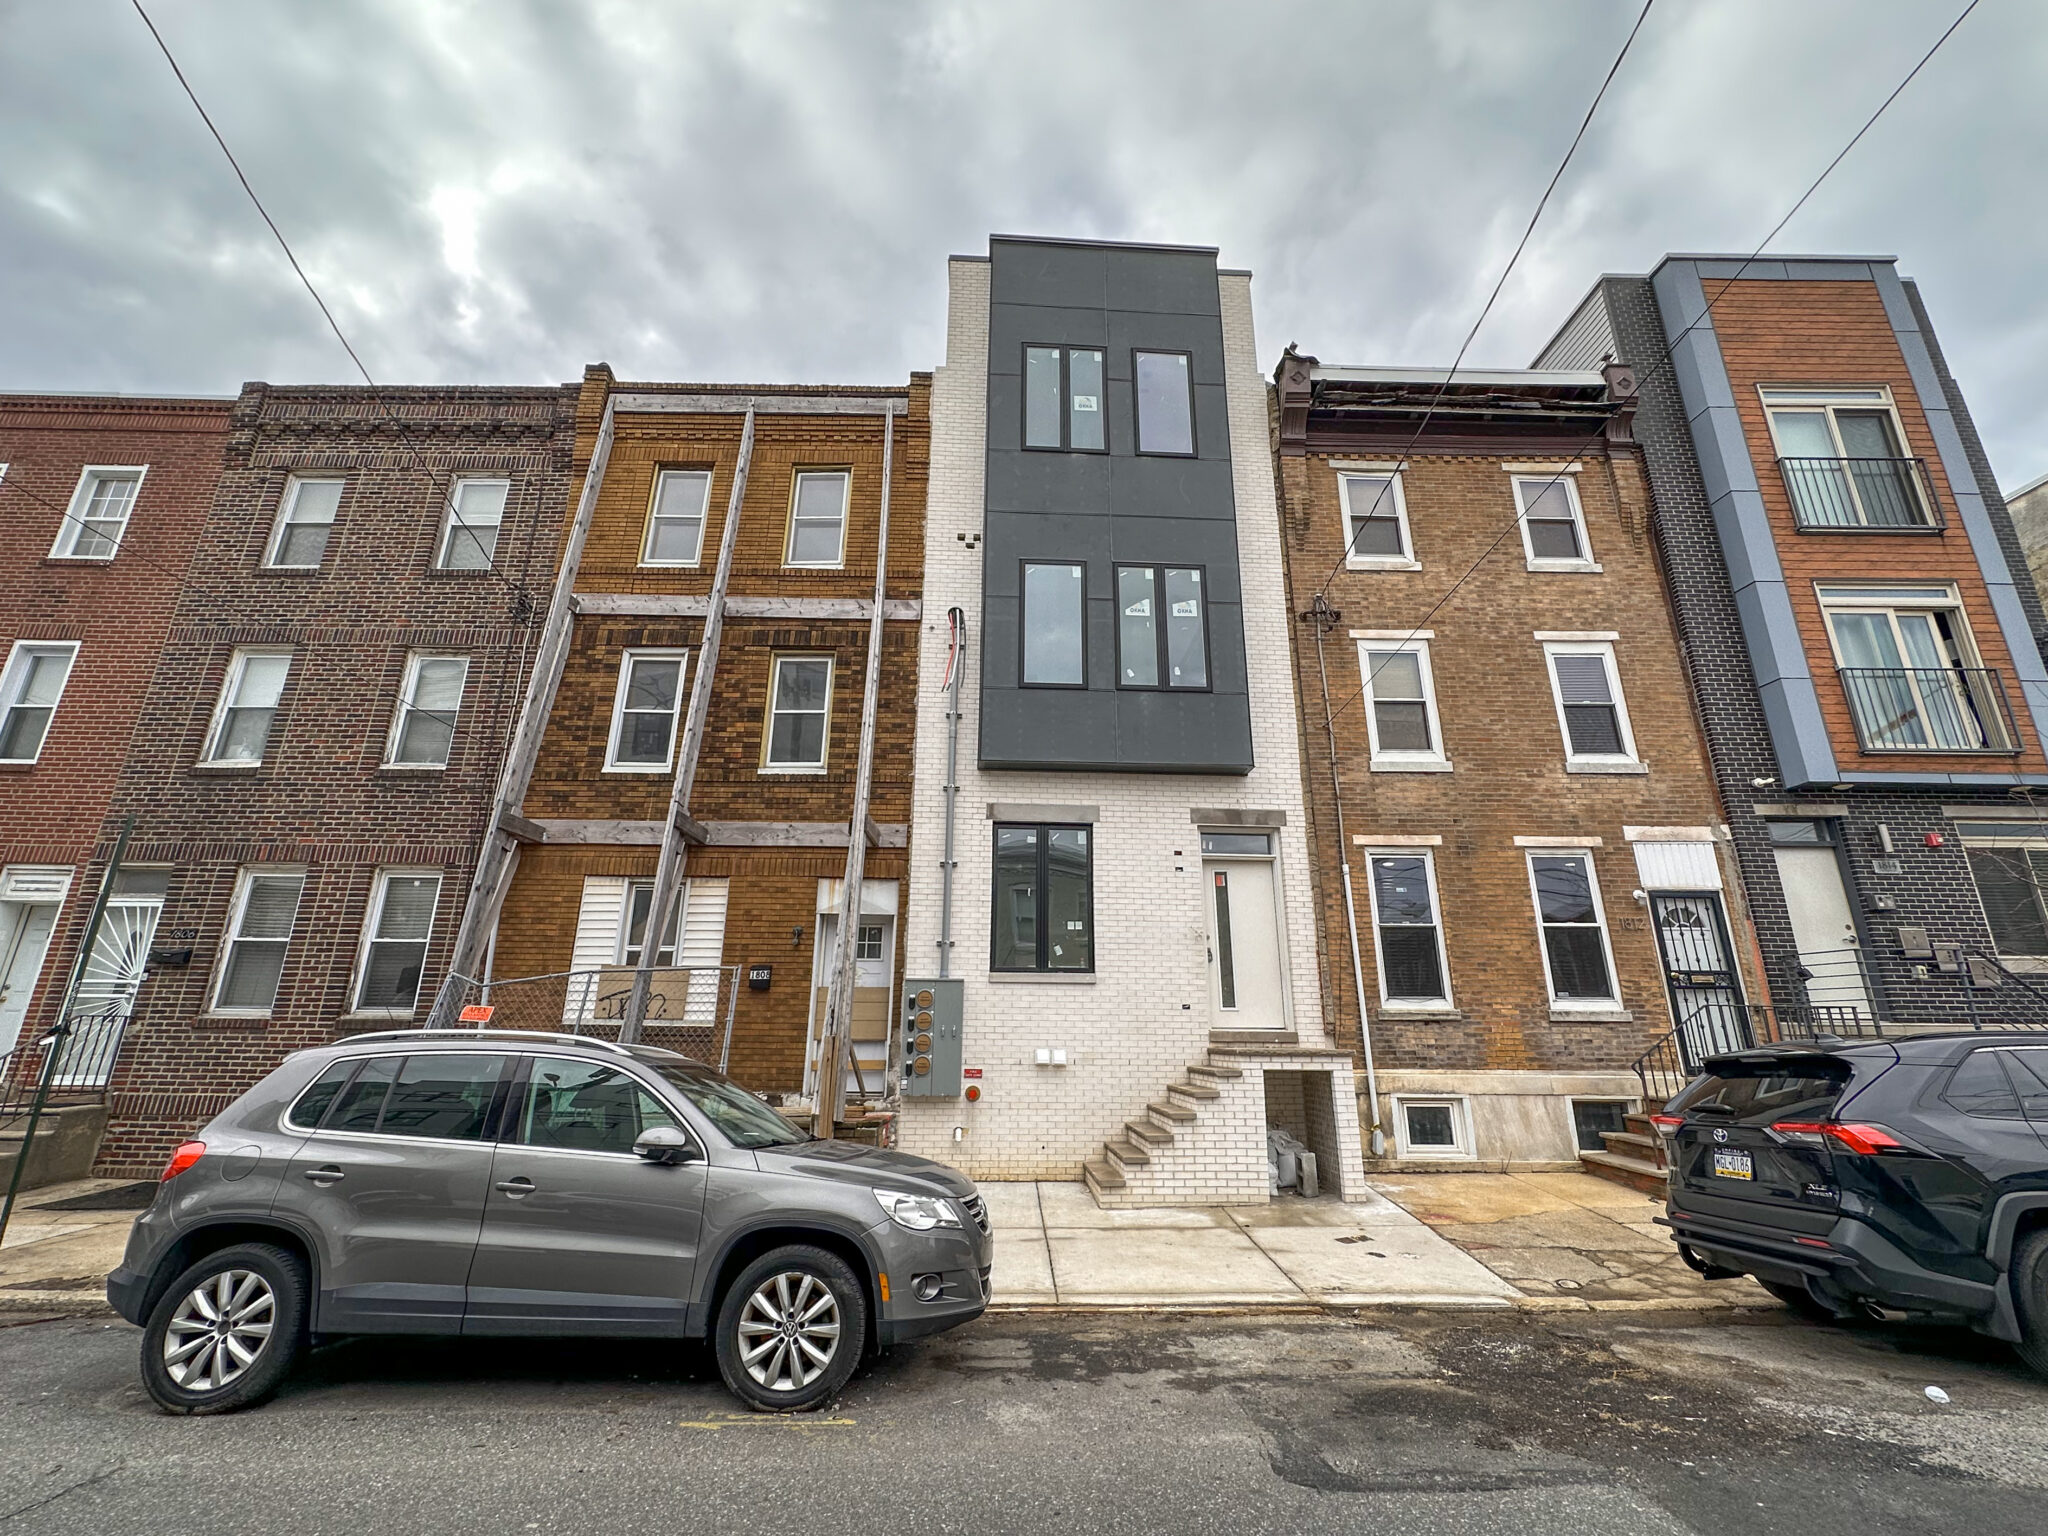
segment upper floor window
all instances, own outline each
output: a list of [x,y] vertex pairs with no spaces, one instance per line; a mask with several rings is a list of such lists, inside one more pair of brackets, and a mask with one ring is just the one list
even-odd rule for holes
[[89,466],[84,469],[51,552],[53,557],[92,560],[111,560],[120,548],[147,466]]
[[605,768],[626,771],[666,771],[671,762],[687,652],[679,650],[628,651],[622,660]]
[[23,642],[14,645],[0,678],[0,763],[33,763],[38,757],[79,649],[79,642]]
[[777,656],[774,662],[770,691],[770,710],[763,762],[764,770],[778,772],[820,772],[825,768],[833,665],[830,656]]
[[441,884],[440,872],[379,871],[364,929],[354,1008],[358,1012],[384,1012],[410,1016],[416,1005]]
[[1639,771],[1640,766],[1618,676],[1612,643],[1604,641],[1545,642],[1546,662],[1567,754],[1567,769]]
[[1119,611],[1118,630],[1119,687],[1127,688],[1204,689],[1210,684],[1201,568],[1119,566],[1116,572]]
[[1346,564],[1351,569],[1412,568],[1416,565],[1405,504],[1403,477],[1391,465],[1384,470],[1365,473],[1340,472],[1338,479],[1346,532]]
[[1077,563],[1025,562],[1021,566],[1021,682],[1028,686],[1085,687],[1085,566]]
[[265,563],[271,568],[312,569],[319,568],[336,516],[345,481],[339,478],[303,478],[294,476],[287,485]]
[[1195,449],[1190,355],[1182,352],[1138,351],[1133,353],[1137,415],[1137,452],[1144,454],[1193,456]]
[[1024,447],[1099,452],[1106,450],[1104,379],[1104,352],[1096,348],[1027,345],[1025,349],[1024,390]]
[[1530,877],[1543,948],[1543,960],[1551,1002],[1558,1008],[1611,1006],[1615,999],[1607,935],[1590,853],[1529,853]]
[[1375,771],[1445,771],[1451,767],[1444,751],[1434,693],[1429,637],[1402,634],[1379,642],[1361,638],[1359,647],[1372,766]]
[[305,878],[303,870],[252,868],[242,870],[233,899],[220,973],[215,988],[214,1011],[267,1015],[273,1008]]
[[1932,585],[1823,585],[1817,588],[1861,747],[1866,751],[2013,751],[2018,743],[1998,673],[1982,666],[1955,588]]
[[1595,570],[1575,478],[1561,471],[1550,475],[1514,475],[1513,484],[1528,569],[1539,571],[1555,570],[1574,571]]
[[510,486],[509,479],[465,477],[454,480],[447,503],[437,566],[452,570],[484,570],[492,567]]
[[291,664],[290,652],[237,650],[231,659],[208,738],[203,762],[219,765],[255,766],[261,764]]
[[1093,971],[1094,967],[1092,897],[1092,827],[1000,824],[994,826],[991,971]]
[[850,476],[846,471],[807,471],[796,474],[785,561],[786,565],[834,568],[843,566]]
[[1443,960],[1440,913],[1431,854],[1425,851],[1369,854],[1369,886],[1382,1002],[1394,1007],[1449,1008],[1450,996]]
[[647,565],[693,567],[700,563],[711,474],[704,470],[661,470],[656,476],[640,564]]
[[409,658],[387,749],[386,766],[444,768],[449,760],[469,664],[467,657],[414,654]]
[[1930,530],[1941,524],[1922,461],[1906,454],[1903,432],[1888,387],[1842,389],[1764,388],[1761,393],[1796,523],[1803,529]]

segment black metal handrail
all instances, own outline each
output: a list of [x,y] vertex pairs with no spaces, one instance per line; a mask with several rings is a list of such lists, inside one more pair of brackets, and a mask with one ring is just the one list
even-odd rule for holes
[[1945,528],[1944,515],[1923,460],[1917,458],[1795,457],[1777,460],[1799,531],[1897,533],[1935,533]]
[[1987,753],[2011,755],[2020,748],[2001,674],[1996,669],[1952,667],[1838,668],[1861,750],[1867,753]]

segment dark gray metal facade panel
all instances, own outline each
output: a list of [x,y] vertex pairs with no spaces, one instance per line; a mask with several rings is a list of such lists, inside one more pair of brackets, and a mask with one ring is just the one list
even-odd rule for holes
[[[996,240],[991,241],[990,354],[983,555],[984,633],[979,761],[984,768],[1245,773],[1253,762],[1219,295],[1213,252]],[[1118,690],[1114,569],[1119,564],[1199,566],[1205,571],[1210,687],[1202,690]],[[1104,352],[1106,453],[1027,450],[1022,446],[1023,351],[1030,345],[1100,347]],[[1086,567],[1086,688],[1027,688],[1021,683],[1020,570],[1023,561],[1082,562]],[[1183,352],[1189,355],[1195,446],[1192,456],[1139,455],[1136,436],[1134,352]]]

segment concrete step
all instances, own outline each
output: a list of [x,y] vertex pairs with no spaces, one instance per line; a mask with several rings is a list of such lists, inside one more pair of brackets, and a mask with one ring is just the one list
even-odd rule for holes
[[1221,1090],[1206,1083],[1190,1082],[1170,1084],[1168,1091],[1169,1095],[1177,1095],[1198,1105],[1221,1098]]
[[1152,1161],[1149,1152],[1141,1145],[1133,1141],[1127,1139],[1105,1143],[1104,1153],[1110,1163],[1126,1174],[1147,1165]]
[[1198,1079],[1212,1079],[1218,1082],[1225,1082],[1240,1079],[1243,1075],[1240,1069],[1211,1063],[1193,1066],[1188,1069],[1190,1077]]
[[1606,1151],[1652,1164],[1660,1169],[1667,1167],[1663,1139],[1654,1133],[1646,1135],[1631,1131],[1627,1132],[1602,1132],[1602,1138]]
[[1127,1122],[1124,1127],[1125,1139],[1134,1141],[1154,1151],[1171,1144],[1174,1140],[1174,1133],[1153,1121],[1145,1119],[1137,1119]]
[[1191,1124],[1197,1119],[1197,1113],[1191,1106],[1169,1100],[1155,1100],[1147,1105],[1147,1111],[1169,1129]]
[[1609,1152],[1580,1152],[1580,1161],[1586,1172],[1639,1190],[1647,1194],[1660,1195],[1667,1191],[1666,1171],[1656,1165],[1636,1158]]
[[1106,1193],[1120,1193],[1125,1187],[1125,1178],[1102,1157],[1085,1161],[1083,1168],[1084,1179],[1093,1194],[1099,1199]]

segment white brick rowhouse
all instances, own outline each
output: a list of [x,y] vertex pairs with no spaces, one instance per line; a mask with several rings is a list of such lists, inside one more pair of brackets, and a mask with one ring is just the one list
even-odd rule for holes
[[[964,1062],[981,1098],[906,1098],[900,1128],[903,1149],[943,1158],[980,1179],[1078,1179],[1086,1162],[1116,1170],[1122,1185],[1096,1190],[1105,1203],[1185,1204],[1265,1199],[1267,1124],[1288,1126],[1318,1151],[1323,1189],[1353,1195],[1363,1188],[1350,1057],[1331,1050],[1321,1010],[1282,566],[1269,442],[1266,384],[1257,365],[1248,273],[1217,276],[1253,767],[1242,773],[980,767],[984,666],[1017,668],[1010,646],[982,655],[992,261],[958,256],[950,262],[947,362],[935,372],[906,973],[938,975],[946,817],[949,609],[964,614],[950,970],[964,982]],[[1094,971],[997,971],[990,968],[994,821],[1086,822],[1092,837]],[[1215,1000],[1203,829],[1255,828],[1271,836],[1280,995],[1264,1005],[1259,1030],[1230,1032]],[[1122,1143],[1125,1160],[1106,1158],[1105,1143]]]

